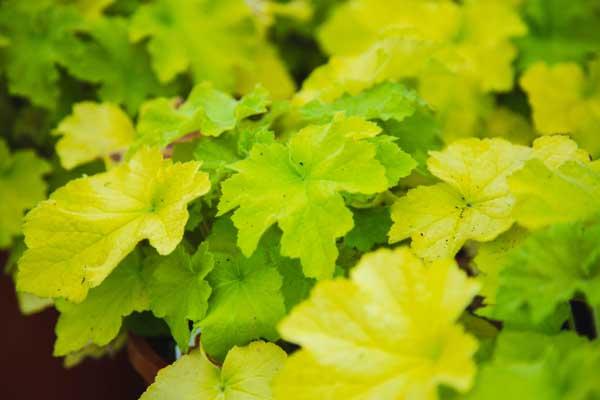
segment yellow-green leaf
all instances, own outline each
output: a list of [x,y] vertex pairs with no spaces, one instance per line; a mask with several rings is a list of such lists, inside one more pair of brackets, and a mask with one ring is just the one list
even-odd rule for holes
[[74,302],[80,302],[85,298],[89,289],[99,285],[127,254],[131,252],[139,241],[146,239],[163,255],[173,251],[182,238],[185,224],[188,218],[187,204],[208,191],[210,186],[207,174],[199,172],[200,162],[174,163],[170,160],[165,160],[158,149],[144,148],[129,161],[114,168],[107,172],[75,180],[54,192],[49,199],[41,203],[26,216],[24,230],[27,249],[20,261],[17,282],[18,290],[29,292],[42,297],[64,297]]
[[584,75],[583,69],[577,63],[561,63],[551,66],[541,63],[534,64],[528,68],[521,78],[520,83],[528,95],[529,101],[532,107],[532,114],[537,130],[543,134],[571,134],[581,147],[593,154],[598,155],[600,151],[600,140],[598,134],[600,127],[600,91],[597,84],[597,77],[600,72],[600,62],[589,63],[589,76]]
[[351,274],[351,279],[321,281],[314,288],[309,299],[297,306],[280,325],[280,331],[284,339],[300,344],[303,348],[289,359],[274,384],[275,398],[288,400],[305,399],[437,399],[437,385],[444,384],[463,392],[471,386],[476,368],[472,358],[478,344],[456,321],[478,290],[478,284],[463,273],[451,259],[427,265],[407,248],[392,250],[383,249],[365,256]]
[[394,222],[389,234],[391,243],[411,237],[413,249],[421,256],[427,259],[433,259],[454,256],[467,240],[490,241],[509,228],[513,224],[512,209],[515,201],[509,190],[507,177],[522,166],[532,153],[528,147],[514,145],[502,139],[465,139],[454,143],[441,152],[432,152],[427,164],[430,172],[445,182],[430,186],[421,186],[409,191],[407,195],[399,199],[392,208],[392,218]]
[[129,116],[116,105],[109,103],[80,102],[74,105],[72,114],[63,119],[53,134],[62,136],[56,145],[56,150],[60,158],[62,166],[67,169],[71,169],[79,165],[101,157],[109,164],[111,154],[125,151],[132,142],[135,134],[134,128]]
[[201,349],[195,350],[159,372],[154,383],[150,386],[139,400],[272,400],[271,383],[272,378],[280,369],[286,357],[285,352],[274,344],[258,341],[243,347],[235,347],[229,351],[221,369],[211,363]]

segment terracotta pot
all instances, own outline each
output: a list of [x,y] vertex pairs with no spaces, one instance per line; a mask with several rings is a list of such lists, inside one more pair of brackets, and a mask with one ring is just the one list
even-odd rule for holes
[[148,385],[152,384],[159,370],[170,364],[158,355],[158,354],[145,339],[139,336],[129,333],[127,344],[127,350],[129,361],[135,370],[143,379]]

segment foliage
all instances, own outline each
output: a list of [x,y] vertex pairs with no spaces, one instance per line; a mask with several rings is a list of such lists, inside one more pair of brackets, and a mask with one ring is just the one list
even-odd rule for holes
[[141,399],[411,400],[523,398],[530,399],[593,399],[599,397],[600,265],[600,9],[596,0],[6,0],[0,3],[0,115],[4,123],[0,139],[0,248],[11,253],[5,269],[14,279],[21,309],[27,315],[52,306],[59,311],[54,352],[68,366],[120,350],[130,331],[143,336],[158,335],[177,348],[180,358],[162,371]]

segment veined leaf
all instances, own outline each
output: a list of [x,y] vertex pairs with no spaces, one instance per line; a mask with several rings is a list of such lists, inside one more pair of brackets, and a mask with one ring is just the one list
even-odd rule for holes
[[557,400],[568,399],[579,400],[592,399],[600,396],[600,383],[593,377],[600,364],[600,350],[597,343],[590,342],[569,332],[562,333],[556,336],[549,336],[528,332],[507,331],[500,334],[492,361],[485,364],[482,368],[473,391],[464,398],[468,400],[499,400],[509,398],[525,398],[535,400]]
[[[238,244],[245,255],[251,255],[263,233],[276,221],[282,230],[281,250],[283,255],[301,259],[305,276],[323,278],[332,276],[337,255],[335,240],[349,231],[353,225],[351,212],[346,208],[340,192],[371,194],[383,191],[389,186],[384,166],[376,159],[377,146],[362,138],[377,135],[381,129],[375,125],[356,117],[338,118],[329,124],[308,126],[294,135],[287,146],[280,144],[263,145],[258,144],[253,147],[248,158],[231,166],[237,173],[222,184],[223,195],[219,204],[219,213],[223,214],[237,208],[232,219],[239,231]],[[414,167],[414,163],[407,163],[406,174]]]
[[260,338],[274,340],[278,337],[275,326],[285,314],[286,309],[282,292],[283,279],[277,267],[283,258],[278,252],[269,251],[269,246],[275,246],[273,235],[267,235],[253,254],[247,258],[242,255],[235,245],[235,229],[228,219],[220,219],[215,224],[208,240],[209,250],[214,257],[214,270],[206,277],[212,289],[207,315],[198,324],[202,332],[202,342],[204,350],[213,357],[221,361],[234,345],[243,345]]
[[82,102],[74,105],[72,114],[62,120],[53,134],[62,136],[56,145],[56,150],[61,160],[62,166],[66,169],[71,169],[79,165],[101,157],[110,165],[109,157],[114,153],[124,152],[133,141],[135,131],[132,123],[127,114],[114,104],[104,103]]
[[135,42],[148,37],[148,50],[152,57],[153,67],[161,82],[169,82],[179,74],[190,71],[195,83],[207,80],[212,82],[220,89],[231,92],[251,90],[257,83],[261,83],[270,91],[285,97],[290,95],[294,87],[285,69],[273,50],[264,39],[250,5],[243,0],[221,0],[217,2],[210,0],[159,0],[139,7],[132,18],[130,29],[130,38]]
[[205,355],[201,349],[195,350],[159,372],[155,382],[150,386],[139,400],[247,400],[252,399],[269,400],[273,399],[270,385],[274,375],[278,373],[286,357],[286,353],[274,344],[259,341],[252,343],[245,347],[235,347],[228,353],[221,369],[214,365]]
[[61,314],[56,327],[57,340],[55,344],[54,356],[64,356],[81,349],[90,344],[104,346],[113,340],[119,333],[123,317],[135,311],[143,311],[149,309],[149,299],[145,284],[142,259],[138,253],[134,252],[124,259],[99,287],[91,289],[83,303],[75,304],[65,300],[59,300],[56,304]]
[[490,309],[486,309],[486,315],[508,321],[523,307],[527,308],[534,323],[538,323],[553,313],[559,305],[565,304],[578,293],[583,294],[590,304],[596,308],[600,307],[600,270],[598,261],[600,257],[600,224],[593,220],[589,223],[579,223],[556,225],[533,233],[510,253],[500,274],[496,300]]
[[146,148],[140,151],[128,162],[103,173],[75,180],[54,192],[49,199],[41,203],[26,216],[24,230],[27,249],[20,261],[17,282],[17,289],[44,297],[63,297],[74,302],[81,302],[86,296],[89,289],[99,285],[127,254],[131,252],[139,241],[147,238],[160,254],[169,254],[181,240],[185,224],[188,218],[187,205],[190,201],[207,192],[210,186],[207,174],[198,171],[200,162],[175,163],[163,159],[159,150]]
[[39,158],[31,151],[17,151],[11,155],[5,141],[0,138],[0,200],[3,204],[0,208],[0,248],[8,247],[11,243],[13,237],[21,233],[21,221],[25,210],[33,207],[40,201],[45,198],[47,185],[43,180],[43,175],[50,171],[50,165],[45,161]]
[[530,156],[531,151],[528,147],[513,145],[503,139],[466,139],[454,143],[441,152],[431,152],[428,164],[431,173],[445,182],[430,186],[421,186],[410,190],[407,195],[399,199],[392,208],[392,219],[394,223],[389,234],[391,243],[411,237],[412,246],[419,255],[428,259],[434,259],[454,256],[467,240],[490,241],[513,225],[512,208],[515,202],[508,189],[507,177],[521,167]]
[[600,140],[597,135],[600,128],[600,87],[597,80],[600,75],[600,60],[589,63],[589,73],[587,77],[582,69],[577,63],[562,63],[551,66],[541,63],[532,64],[523,75],[520,81],[521,85],[527,93],[529,101],[533,109],[532,114],[537,130],[543,134],[571,134],[581,147],[595,156],[600,155]]
[[456,320],[478,290],[477,282],[467,278],[450,259],[427,266],[407,248],[393,250],[381,250],[365,256],[351,273],[351,280],[340,279],[318,282],[309,299],[299,305],[280,323],[280,331],[284,339],[300,344],[303,348],[291,356],[274,382],[274,390],[277,399],[385,399],[412,398],[437,399],[437,385],[444,384],[464,392],[470,387],[476,371],[472,357],[477,347],[476,339],[465,333]]
[[198,322],[204,317],[208,306],[208,299],[212,290],[205,279],[206,275],[212,270],[214,263],[213,255],[208,252],[207,244],[202,244],[193,255],[189,255],[182,245],[178,246],[174,252],[165,257],[158,256],[147,262],[155,264],[153,272],[148,284],[148,290],[150,298],[150,307],[155,315],[165,319],[171,329],[171,333],[182,352],[186,352],[189,345],[191,334],[189,322]]
[[138,135],[134,146],[138,147],[144,145],[156,145],[163,147],[182,137],[187,134],[197,131],[204,136],[218,136],[224,132],[233,129],[239,121],[249,116],[266,112],[266,108],[269,104],[268,94],[264,88],[258,87],[238,101],[226,93],[215,89],[208,81],[195,86],[185,102],[178,107],[173,99],[160,98],[148,101],[142,106],[137,126]]

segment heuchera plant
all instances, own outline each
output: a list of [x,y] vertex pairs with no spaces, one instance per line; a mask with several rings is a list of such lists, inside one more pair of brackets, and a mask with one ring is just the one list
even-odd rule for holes
[[141,399],[312,400],[556,399],[585,400],[600,399],[600,160],[600,2],[593,0],[291,0],[4,0],[0,5],[0,45],[2,136],[0,146],[0,247],[11,251],[6,270],[14,276],[21,308],[26,315],[52,305],[60,311],[54,354],[71,366],[88,356],[98,357],[121,348],[128,334],[168,337],[182,356],[160,372]]

